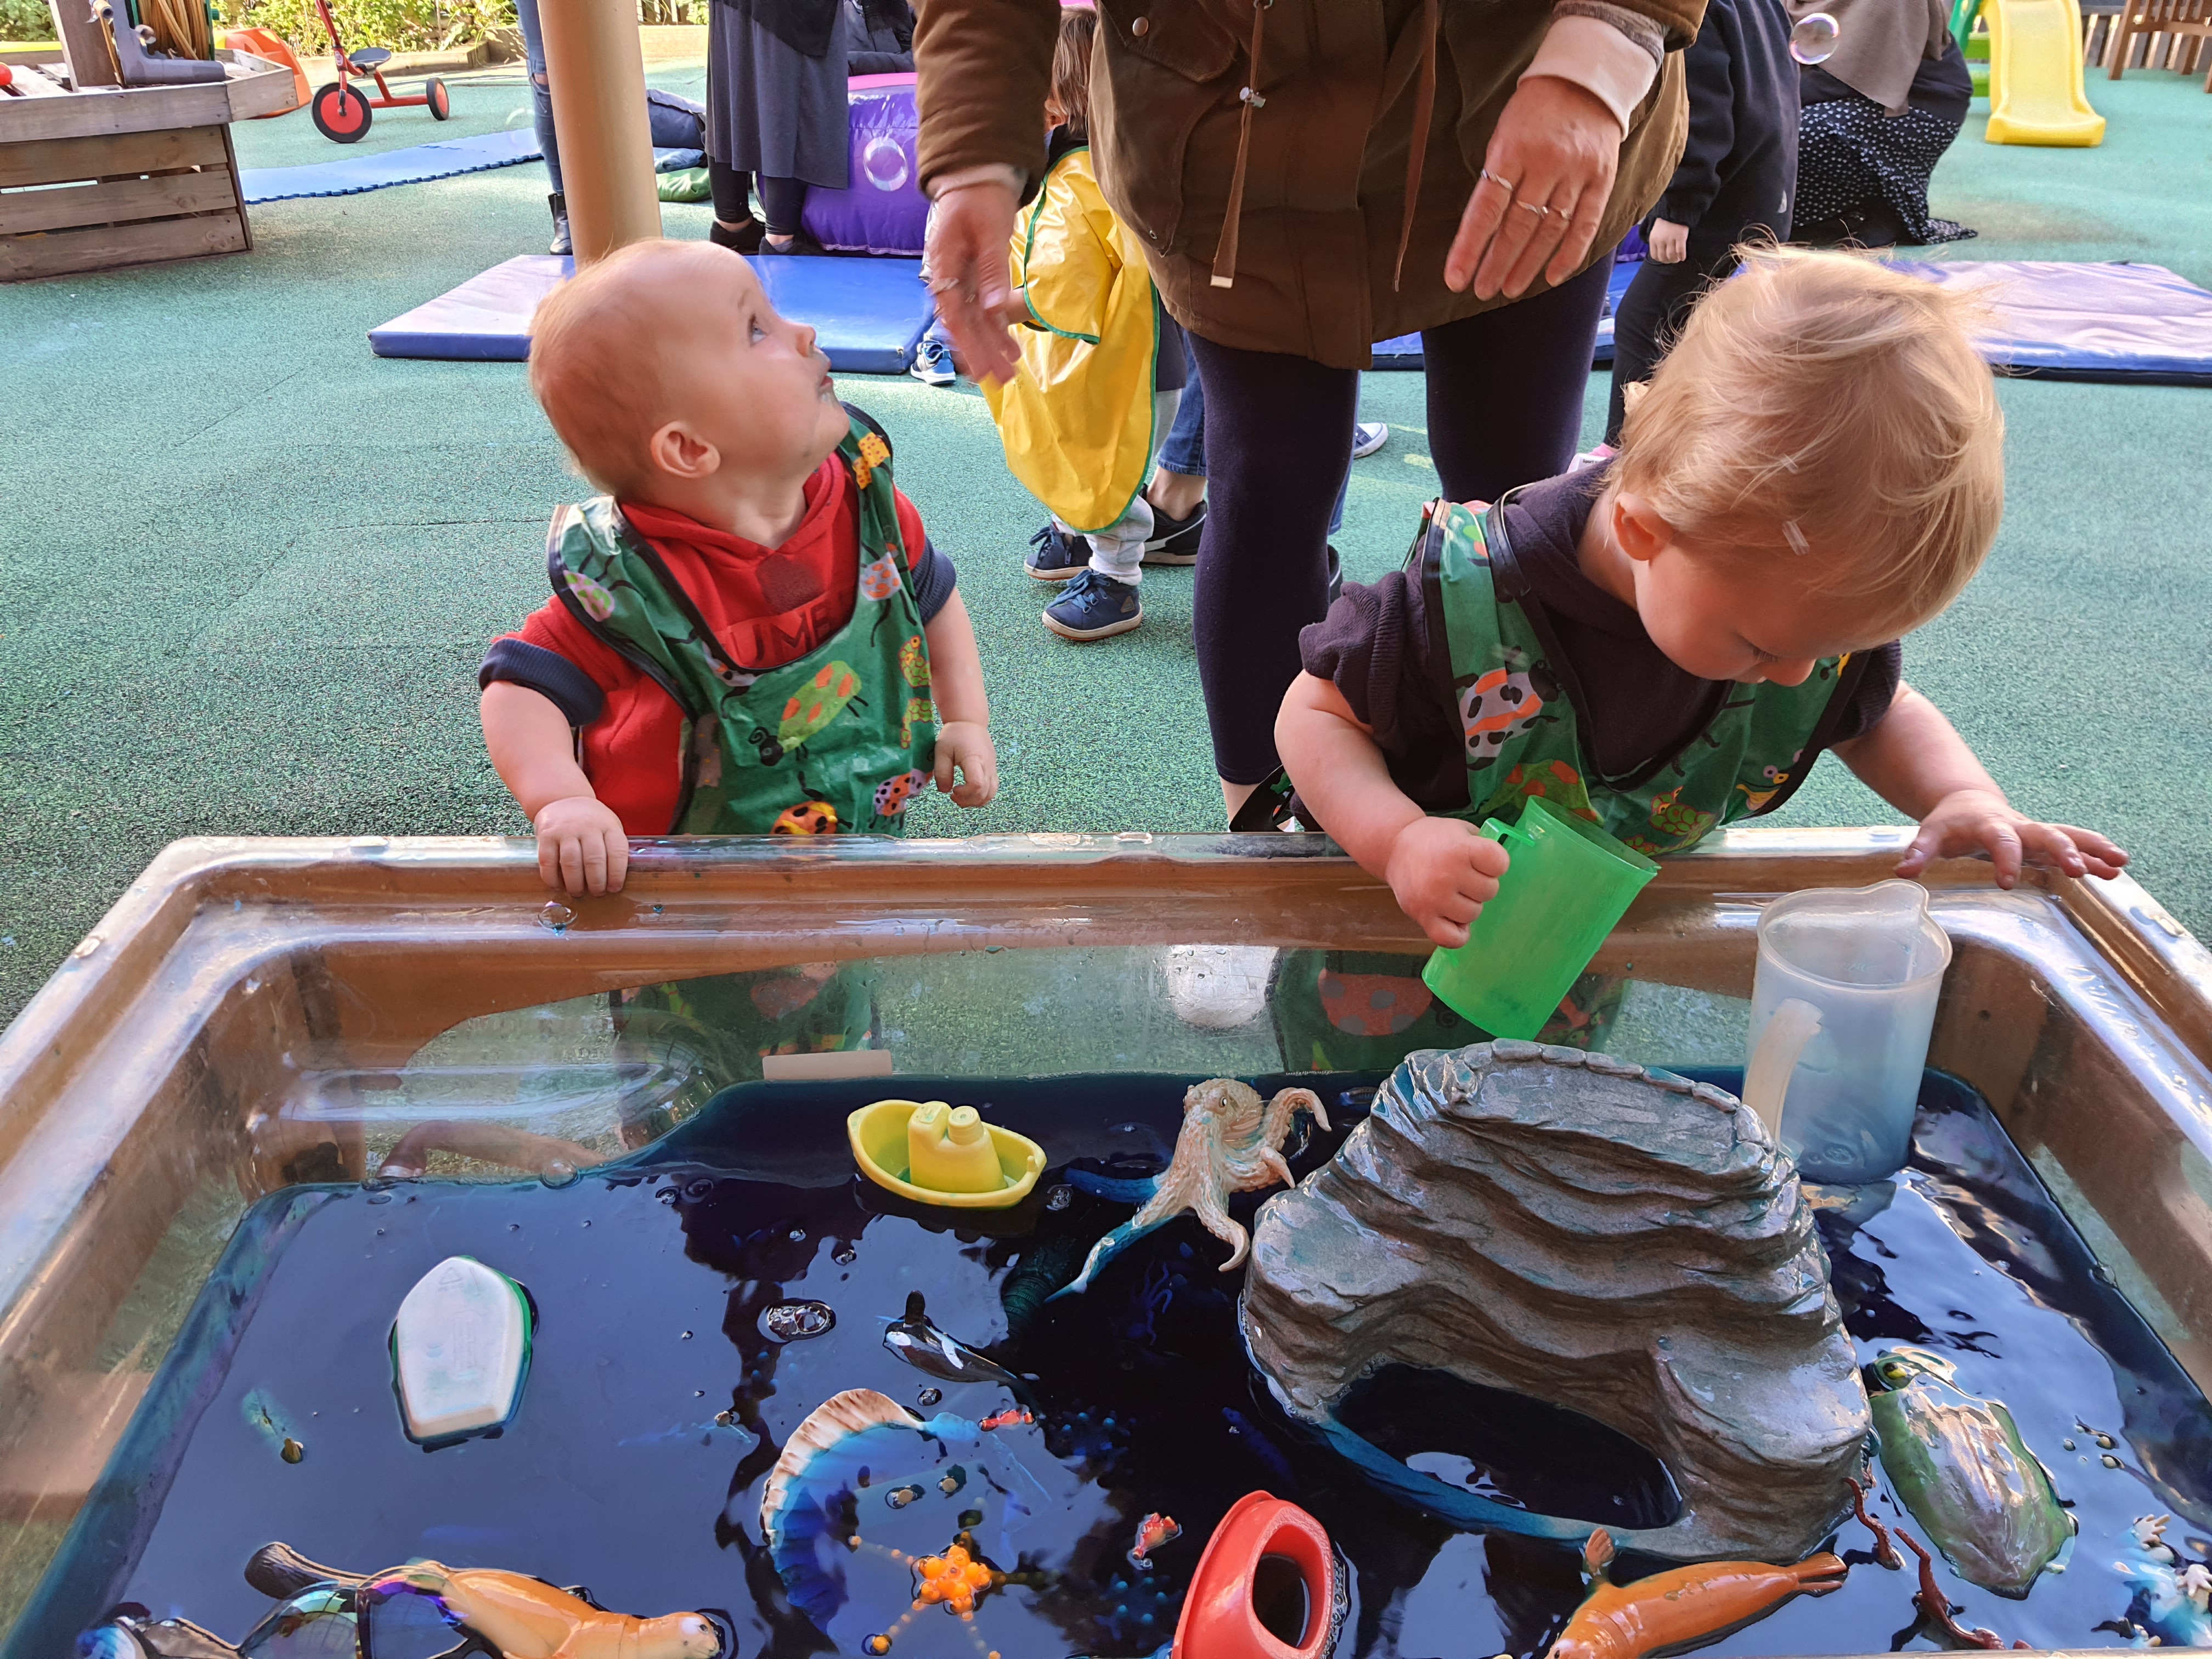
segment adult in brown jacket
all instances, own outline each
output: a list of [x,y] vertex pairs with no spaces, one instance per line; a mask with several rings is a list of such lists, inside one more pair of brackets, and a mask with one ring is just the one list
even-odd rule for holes
[[[1695,33],[1704,0],[1101,0],[1090,117],[1094,163],[1109,202],[1142,239],[1165,307],[1188,331],[1206,396],[1210,511],[1197,569],[1195,635],[1218,768],[1230,812],[1275,769],[1273,720],[1299,665],[1297,632],[1326,610],[1326,526],[1349,455],[1357,381],[1373,341],[1420,331],[1426,355],[1430,450],[1448,497],[1475,500],[1564,470],[1574,447],[1612,249],[1665,187],[1681,149],[1686,111],[1678,48]],[[1012,370],[1007,251],[1017,208],[1042,173],[1044,104],[1060,0],[921,0],[916,38],[921,184],[936,202],[929,259],[941,307],[972,372],[995,377]]]

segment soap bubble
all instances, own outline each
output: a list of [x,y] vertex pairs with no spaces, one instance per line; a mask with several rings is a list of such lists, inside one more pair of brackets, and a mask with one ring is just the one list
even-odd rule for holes
[[833,1310],[818,1301],[790,1301],[775,1304],[763,1310],[757,1324],[763,1334],[774,1342],[783,1344],[823,1335],[834,1328],[836,1319]]
[[831,1260],[840,1266],[848,1266],[856,1260],[858,1251],[848,1243],[838,1244],[831,1253]]
[[940,1403],[943,1398],[942,1391],[933,1387],[920,1389],[917,1398],[920,1407],[925,1409],[933,1407]]
[[549,901],[539,912],[538,918],[538,925],[556,933],[564,933],[575,918],[575,914],[570,907],[557,901]]
[[862,169],[871,184],[879,191],[894,191],[902,188],[911,176],[911,168],[904,150],[897,139],[888,135],[878,135],[868,142],[863,151]]
[[1808,15],[1796,21],[1792,30],[1789,47],[1791,57],[1801,65],[1815,65],[1826,61],[1836,50],[1839,31],[1838,21],[1833,16],[1823,11]]
[[280,1449],[280,1455],[283,1461],[289,1464],[297,1464],[303,1460],[305,1453],[304,1445],[295,1438],[287,1437],[283,1442]]
[[574,1184],[579,1178],[580,1172],[574,1164],[566,1159],[556,1157],[547,1161],[542,1169],[540,1176],[542,1183],[548,1188],[559,1188]]
[[1045,1206],[1048,1211],[1056,1212],[1064,1211],[1068,1208],[1073,1199],[1073,1188],[1063,1184],[1054,1186],[1048,1190],[1045,1200]]

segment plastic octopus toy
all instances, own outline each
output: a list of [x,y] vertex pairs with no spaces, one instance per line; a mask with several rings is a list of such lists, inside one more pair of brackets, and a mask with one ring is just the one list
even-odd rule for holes
[[1292,1175],[1280,1150],[1297,1111],[1305,1110],[1324,1131],[1331,1126],[1318,1096],[1306,1089],[1284,1089],[1266,1103],[1250,1085],[1232,1079],[1215,1079],[1193,1085],[1185,1095],[1182,1122],[1170,1163],[1131,1219],[1107,1234],[1091,1249],[1080,1274],[1058,1295],[1082,1291],[1103,1262],[1140,1236],[1190,1210],[1209,1231],[1231,1246],[1231,1255],[1220,1271],[1230,1272],[1245,1261],[1249,1234],[1227,1211],[1231,1194],[1291,1182]]

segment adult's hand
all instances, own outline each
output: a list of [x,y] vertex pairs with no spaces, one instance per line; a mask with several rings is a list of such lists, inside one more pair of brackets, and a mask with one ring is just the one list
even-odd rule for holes
[[1014,191],[1000,181],[980,181],[948,189],[938,197],[929,222],[927,262],[939,311],[953,335],[964,366],[973,379],[998,380],[1012,378],[1018,356],[1009,331],[1009,318],[1016,307],[1010,276],[1009,253],[1018,204]]
[[1540,272],[1548,284],[1563,283],[1583,265],[1610,197],[1622,134],[1618,119],[1601,100],[1582,87],[1552,76],[1538,76],[1522,82],[1502,112],[1486,153],[1485,165],[1445,263],[1446,283],[1456,292],[1472,286],[1478,298],[1519,298]]

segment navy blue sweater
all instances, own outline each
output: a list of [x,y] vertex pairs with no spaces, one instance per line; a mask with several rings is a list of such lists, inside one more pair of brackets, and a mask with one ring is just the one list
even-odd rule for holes
[[1710,0],[1697,39],[1684,52],[1690,118],[1684,155],[1652,216],[1686,226],[1693,258],[1719,254],[1729,245],[1769,229],[1778,240],[1790,236],[1797,153],[1800,107],[1798,68],[1788,52],[1792,21],[1779,0]]

